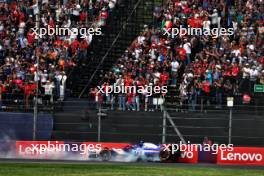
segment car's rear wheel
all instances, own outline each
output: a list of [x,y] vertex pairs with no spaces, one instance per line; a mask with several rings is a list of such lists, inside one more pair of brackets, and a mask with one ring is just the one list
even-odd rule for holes
[[103,148],[105,149],[102,149],[99,155],[102,161],[109,161],[111,158],[111,151],[107,148]]

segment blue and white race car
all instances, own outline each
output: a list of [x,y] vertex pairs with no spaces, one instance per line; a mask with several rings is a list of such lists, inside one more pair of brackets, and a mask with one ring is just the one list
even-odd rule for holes
[[146,161],[157,162],[163,162],[171,159],[172,157],[171,153],[167,151],[164,151],[164,149],[163,145],[158,145],[151,143],[144,142],[140,142],[139,144],[134,145],[130,145],[126,147],[121,149],[119,148],[114,148],[110,149],[108,148],[104,148],[101,150],[99,155],[102,161],[115,161],[130,162],[143,161],[148,162]]

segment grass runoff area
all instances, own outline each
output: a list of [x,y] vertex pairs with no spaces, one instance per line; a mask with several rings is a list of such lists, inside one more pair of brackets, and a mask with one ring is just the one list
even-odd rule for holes
[[106,163],[108,164],[79,164],[67,163],[68,164],[48,163],[0,163],[0,175],[7,176],[264,176],[264,170],[247,169],[245,168],[241,169],[237,168],[207,167],[203,167],[195,166],[191,165],[190,167],[186,166],[175,166],[178,164],[172,165],[173,164],[165,165],[163,164],[162,166],[158,165],[120,164]]

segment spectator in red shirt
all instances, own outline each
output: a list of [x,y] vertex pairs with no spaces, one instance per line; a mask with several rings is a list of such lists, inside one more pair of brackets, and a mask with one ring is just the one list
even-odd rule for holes
[[160,76],[160,80],[162,85],[167,85],[168,84],[169,74],[165,72],[165,71],[164,69]]
[[80,17],[79,15],[80,21],[85,22],[85,21],[87,17],[87,14],[83,9],[80,13]]
[[33,45],[33,44],[35,40],[35,36],[36,36],[33,32],[31,28],[27,34],[27,40],[29,45]]
[[25,110],[29,110],[29,101],[30,97],[34,95],[36,91],[36,84],[35,84],[32,82],[25,82],[24,88],[25,98]]
[[133,93],[128,93],[127,96],[127,104],[126,102],[127,108],[129,111],[132,110],[134,111],[135,110],[134,103],[134,97]]
[[77,54],[77,49],[79,48],[80,42],[77,40],[73,41],[70,45],[71,51],[73,55]]
[[187,63],[185,61],[187,56],[186,51],[184,48],[178,48],[177,50],[180,58],[183,63]]
[[204,97],[204,101],[205,101],[207,105],[210,105],[210,91],[211,93],[210,81],[211,80],[207,79],[203,81],[202,86],[203,93]]

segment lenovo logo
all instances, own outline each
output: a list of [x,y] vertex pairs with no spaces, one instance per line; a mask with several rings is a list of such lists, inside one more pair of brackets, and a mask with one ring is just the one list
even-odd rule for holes
[[225,161],[248,161],[255,162],[253,161],[260,162],[261,162],[263,158],[262,154],[258,153],[227,153],[225,156],[222,151],[221,154],[221,159]]

